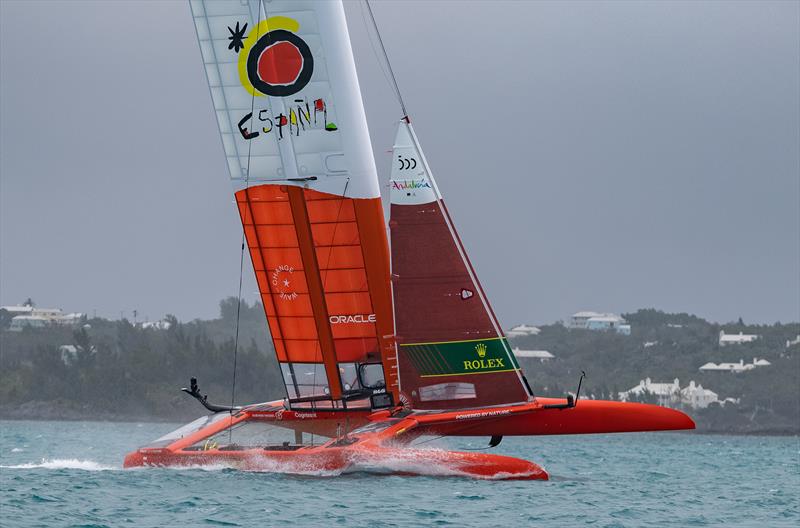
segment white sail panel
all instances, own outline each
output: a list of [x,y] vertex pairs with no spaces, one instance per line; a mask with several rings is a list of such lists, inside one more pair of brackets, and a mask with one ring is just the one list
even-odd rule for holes
[[407,205],[414,205],[434,202],[437,199],[432,180],[427,172],[422,156],[415,144],[409,130],[409,123],[401,122],[398,127],[394,143],[390,185],[390,199],[392,204]]
[[343,8],[339,1],[289,0],[248,0],[191,0],[190,4],[231,177],[236,189],[251,185],[271,182],[302,186],[313,190],[355,198],[373,198],[381,196]]

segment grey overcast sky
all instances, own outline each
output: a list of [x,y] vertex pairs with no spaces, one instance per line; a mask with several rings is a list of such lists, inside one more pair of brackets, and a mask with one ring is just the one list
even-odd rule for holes
[[[622,312],[644,307],[690,312],[722,323],[742,316],[747,323],[800,320],[800,2],[536,2],[374,1],[374,11],[420,139],[472,259],[503,324],[552,322],[580,309]],[[216,316],[220,298],[237,293],[240,229],[187,1],[93,2],[0,1],[0,304],[13,304],[31,296],[38,304],[111,317],[160,317],[171,312],[183,320]],[[345,2],[379,173],[387,181],[394,122],[402,116],[368,39],[360,3]],[[248,262],[244,294],[253,302],[256,288]]]

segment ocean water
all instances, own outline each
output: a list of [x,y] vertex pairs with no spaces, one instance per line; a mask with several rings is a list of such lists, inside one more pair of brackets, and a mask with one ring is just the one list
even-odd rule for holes
[[[448,476],[411,477],[359,472],[333,476],[295,475],[261,472],[244,472],[226,468],[196,469],[121,469],[124,454],[174,428],[176,424],[0,421],[0,527],[56,526],[113,527],[213,526],[374,527],[393,526],[682,526],[800,526],[800,440],[796,437],[756,437],[661,433],[552,437],[506,438],[494,452],[535,460],[551,473],[551,481],[484,481]],[[432,443],[447,448],[481,447],[487,439],[443,439]]]

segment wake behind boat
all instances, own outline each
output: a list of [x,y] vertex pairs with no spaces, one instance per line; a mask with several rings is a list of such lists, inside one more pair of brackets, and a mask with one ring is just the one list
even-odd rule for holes
[[364,466],[384,466],[405,474],[454,474],[482,478],[547,479],[547,473],[533,462],[481,452],[457,452],[414,448],[413,441],[423,436],[486,436],[495,448],[504,436],[651,431],[695,428],[691,419],[681,412],[652,405],[579,399],[580,390],[564,399],[536,398],[517,362],[466,253],[401,100],[402,112],[393,149],[390,188],[390,250],[379,185],[342,2],[191,0],[193,17],[241,220],[287,395],[282,401],[239,407],[211,405],[194,384],[185,390],[214,412],[127,455],[125,467],[222,464],[248,469],[337,473]]

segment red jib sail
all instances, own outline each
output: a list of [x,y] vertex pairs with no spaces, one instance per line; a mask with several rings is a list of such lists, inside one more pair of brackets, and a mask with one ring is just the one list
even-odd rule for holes
[[401,122],[395,139],[390,185],[391,207],[391,255],[396,334],[402,396],[415,409],[452,409],[524,402],[532,397],[517,362],[493,313],[454,227],[410,123]]
[[298,405],[349,407],[368,404],[363,395],[384,390],[398,396],[389,274],[389,255],[378,181],[343,9],[341,2],[197,0],[191,6],[239,211],[269,326],[290,401]]

